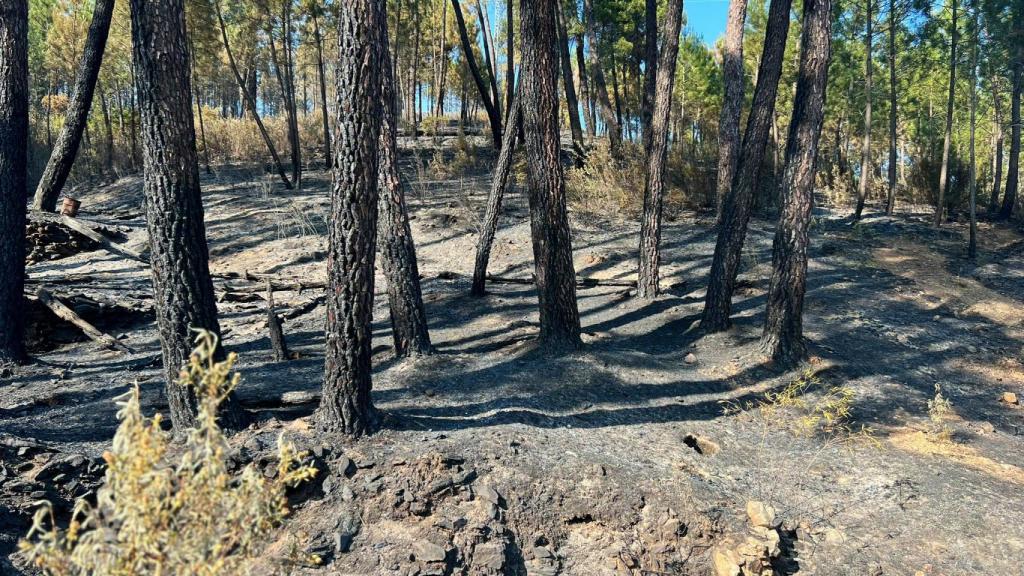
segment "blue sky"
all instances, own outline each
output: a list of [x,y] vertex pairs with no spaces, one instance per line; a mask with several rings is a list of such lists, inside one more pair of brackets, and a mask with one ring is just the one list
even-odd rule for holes
[[716,41],[724,32],[728,7],[728,0],[684,0],[684,7],[687,17],[687,29],[692,33],[703,38],[706,45],[713,46]]

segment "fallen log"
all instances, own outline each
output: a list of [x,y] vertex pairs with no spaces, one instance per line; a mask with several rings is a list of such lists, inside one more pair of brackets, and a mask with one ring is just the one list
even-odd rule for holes
[[149,261],[140,253],[112,242],[109,238],[98,232],[83,222],[73,217],[65,215],[60,215],[60,222],[69,228],[98,243],[107,251],[148,265]]
[[211,274],[214,278],[232,280],[244,280],[259,284],[251,287],[230,286],[231,291],[240,293],[263,292],[266,288],[266,282],[270,281],[272,289],[276,291],[295,291],[300,292],[310,289],[326,289],[327,285],[326,281],[313,281],[283,277],[269,274],[246,271],[242,273],[230,272]]
[[[636,281],[615,280],[590,278],[577,278],[576,284],[577,288],[604,287],[636,287]],[[492,275],[487,275],[486,280],[493,283],[498,283],[524,285],[532,285],[536,283],[534,279],[504,277]]]
[[101,331],[85,320],[43,288],[39,288],[35,293],[35,297],[58,317],[76,326],[92,340],[111,348],[128,353],[133,353],[133,350],[112,336]]

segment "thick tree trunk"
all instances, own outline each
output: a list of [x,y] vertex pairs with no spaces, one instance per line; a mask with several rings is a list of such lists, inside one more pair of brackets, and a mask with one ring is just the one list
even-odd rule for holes
[[577,166],[582,166],[585,151],[582,128],[579,113],[579,105],[573,79],[567,32],[565,26],[564,16],[560,9],[556,7],[556,14],[559,38],[558,43],[563,83],[570,126]]
[[573,260],[562,167],[559,159],[558,94],[557,86],[558,68],[557,36],[555,17],[556,0],[538,0],[521,4],[522,65],[521,80],[522,107],[527,161],[527,174],[536,283],[539,300],[540,339],[544,346],[554,348],[580,346],[580,323],[577,305]]
[[744,135],[740,158],[730,191],[724,200],[722,223],[718,235],[700,327],[709,332],[724,330],[730,325],[731,301],[753,202],[753,190],[758,178],[772,121],[788,31],[791,0],[772,0],[769,10],[764,46],[759,67],[752,105]]
[[615,112],[612,107],[603,70],[598,53],[598,43],[592,5],[593,0],[583,0],[583,5],[586,35],[589,46],[589,69],[594,81],[594,87],[601,112],[602,120],[605,124],[609,139],[611,154],[618,156],[621,144],[621,125]]
[[[141,117],[146,217],[152,254],[151,263],[154,302],[161,345],[170,416],[178,435],[197,424],[197,405],[193,389],[178,383],[179,372],[187,362],[192,351],[192,329],[199,328],[220,334],[212,280],[208,268],[208,258],[191,101],[190,70],[183,0],[131,0],[133,53]],[[241,423],[241,411],[232,397],[221,405],[221,422],[230,428]]]
[[993,165],[993,181],[988,210],[989,215],[995,215],[999,208],[999,199],[1002,181],[1004,135],[1002,121],[1001,99],[994,81],[992,84],[993,107],[994,111],[993,120],[993,136],[994,142]]
[[761,341],[762,350],[778,364],[790,365],[805,357],[806,351],[802,334],[802,314],[806,283],[808,236],[812,205],[816,158],[824,114],[831,38],[831,0],[804,0],[804,12],[798,80],[786,147],[781,195],[782,208],[773,246],[773,270],[767,300],[766,318]]
[[644,152],[650,156],[651,132],[655,103],[658,56],[657,12],[658,6],[657,0],[645,0],[645,18],[644,22],[645,32],[643,86],[641,108],[642,136]]
[[659,292],[659,270],[661,229],[665,168],[667,154],[669,125],[683,7],[683,0],[669,0],[668,10],[665,18],[661,52],[656,66],[657,76],[653,113],[650,126],[651,140],[647,153],[647,170],[639,248],[638,283],[637,296],[641,298],[655,298]]
[[865,101],[864,123],[862,141],[860,178],[854,219],[860,220],[865,204],[871,178],[870,170],[872,106],[872,82],[873,76],[872,55],[873,25],[872,0],[866,0],[865,31],[865,75],[864,79]]
[[1022,129],[1021,104],[1022,88],[1024,88],[1024,61],[1018,57],[1013,74],[1013,82],[1011,98],[1011,129],[1009,155],[1006,182],[1003,200],[998,216],[1002,219],[1009,219],[1012,215],[1016,199],[1018,184],[1021,147],[1021,133]]
[[371,400],[373,284],[378,202],[378,160],[381,117],[381,67],[387,64],[380,60],[382,36],[386,31],[385,0],[343,0],[339,5],[336,125],[334,175],[331,193],[331,218],[329,232],[325,379],[322,400],[315,416],[319,428],[355,436],[371,433],[379,423]]
[[97,0],[95,6],[73,92],[66,115],[64,124],[36,190],[33,205],[33,209],[51,212],[55,210],[58,198],[72,169],[86,125],[101,64],[106,45],[115,0]]
[[485,285],[490,253],[495,235],[502,202],[511,169],[514,150],[522,119],[521,98],[521,90],[517,90],[507,124],[508,129],[504,133],[502,146],[496,164],[484,217],[480,227],[480,233],[477,244],[471,295],[482,296],[486,293]]
[[246,79],[242,77],[230,47],[222,12],[220,6],[220,0],[214,0],[214,4],[217,14],[219,26],[229,65],[239,87],[245,106],[249,111],[258,127],[262,138],[271,156],[276,171],[287,189],[291,190],[293,186],[287,175],[273,142],[263,123],[256,106],[256,97],[255,92],[250,92]]
[[[398,151],[397,140],[395,83],[389,67],[382,66],[381,119],[378,177],[380,234],[378,242],[382,258],[382,266],[386,279],[394,346],[397,357],[430,354],[432,350],[422,296],[414,241],[409,223],[404,192],[397,164]],[[381,33],[380,62],[390,62],[390,55],[387,40],[388,36]]]
[[327,100],[327,84],[323,53],[323,40],[319,25],[319,16],[315,8],[312,16],[315,45],[317,54],[317,61],[320,96],[320,100],[324,146],[325,168],[330,169],[332,164],[331,137],[329,122]]
[[888,168],[888,193],[886,205],[886,214],[892,214],[894,209],[898,159],[897,154],[897,92],[896,69],[896,33],[897,29],[896,0],[889,0],[889,52],[888,56],[890,89],[889,94],[890,105],[889,116],[889,145]]
[[0,365],[21,363],[26,359],[24,345],[25,310],[24,306],[26,198],[29,122],[28,49],[28,0],[5,0],[0,6],[0,328]]
[[946,118],[942,162],[940,174],[939,189],[934,214],[933,223],[936,227],[941,226],[945,210],[945,199],[949,184],[949,166],[951,158],[953,114],[954,110],[957,49],[958,40],[957,17],[957,0],[951,0],[951,38],[949,68],[949,83],[946,112]]
[[488,86],[482,76],[476,61],[462,11],[458,0],[451,0],[460,36],[461,44],[466,61],[474,80],[489,120],[493,145],[497,147],[501,145],[502,137],[502,125],[501,116],[491,97]]
[[724,200],[732,184],[738,162],[741,145],[740,124],[744,90],[743,40],[747,5],[747,0],[730,0],[722,56],[722,68],[724,91],[719,127],[718,169],[716,191],[716,203],[717,217],[720,225]]

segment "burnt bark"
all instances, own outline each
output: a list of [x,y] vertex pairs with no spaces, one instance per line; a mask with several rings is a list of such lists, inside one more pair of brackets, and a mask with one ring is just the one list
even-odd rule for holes
[[658,56],[657,11],[657,0],[645,0],[645,16],[644,20],[645,32],[644,61],[643,86],[641,108],[642,138],[644,151],[649,155],[651,142],[651,133],[656,95]]
[[556,7],[556,15],[558,31],[558,44],[563,84],[570,126],[577,166],[582,166],[585,151],[582,128],[579,113],[579,104],[574,84],[567,35],[564,18],[560,8]]
[[743,43],[747,5],[747,0],[730,0],[722,56],[722,68],[724,93],[719,125],[718,169],[716,191],[716,202],[717,218],[721,219],[723,202],[732,184],[738,162],[741,144],[740,123],[744,89]]
[[[387,282],[387,289],[394,346],[397,357],[431,354],[432,350],[422,296],[414,241],[409,223],[403,185],[397,165],[398,150],[397,141],[395,81],[388,66],[381,66],[381,119],[378,175],[380,236],[378,243],[382,258],[382,266]],[[387,33],[381,33],[380,62],[390,62]]]
[[387,64],[379,59],[385,26],[384,0],[343,0],[340,4],[338,24],[338,51],[334,175],[331,191],[331,215],[329,228],[325,379],[321,404],[314,415],[320,429],[360,436],[376,430],[379,418],[371,400],[373,286],[378,204],[378,162],[381,115],[381,67]]
[[1002,181],[1004,136],[1002,122],[1002,118],[1001,99],[997,87],[997,83],[993,81],[992,85],[993,107],[993,138],[994,142],[993,167],[993,180],[988,209],[988,213],[992,215],[996,214],[999,209],[999,199]]
[[802,334],[802,315],[806,283],[808,236],[813,200],[814,174],[819,141],[823,121],[831,38],[831,0],[804,0],[804,11],[799,73],[785,155],[781,193],[782,208],[773,246],[773,271],[767,297],[766,319],[761,341],[762,350],[779,365],[792,365],[806,356],[806,349]]
[[724,330],[730,326],[731,301],[753,202],[753,190],[759,176],[766,144],[771,127],[788,31],[791,0],[772,0],[769,10],[764,46],[759,67],[752,105],[744,135],[740,158],[732,184],[723,204],[723,214],[715,249],[700,327],[709,332]]
[[861,218],[865,204],[871,177],[871,164],[870,160],[871,148],[872,100],[873,73],[872,58],[873,23],[872,0],[866,0],[865,31],[865,74],[864,78],[865,104],[864,121],[861,152],[861,165],[857,199],[854,217],[857,221]]
[[888,175],[888,184],[886,208],[886,213],[892,215],[894,208],[897,173],[897,113],[896,48],[897,16],[896,0],[890,0],[888,9],[889,43],[888,63],[889,67],[889,103],[890,107],[889,114],[889,136]]
[[946,116],[942,163],[940,173],[939,190],[934,213],[933,224],[937,227],[941,225],[945,210],[945,199],[949,184],[949,166],[951,158],[953,114],[954,110],[955,96],[956,65],[958,41],[957,14],[957,0],[951,0],[951,40],[949,70],[949,84],[946,111]]
[[114,0],[97,0],[92,17],[76,79],[75,87],[66,113],[64,125],[57,139],[44,172],[36,189],[33,201],[33,209],[51,212],[55,210],[58,197],[65,184],[73,166],[87,122],[108,36],[114,4]]
[[592,141],[596,138],[596,125],[589,81],[587,73],[586,62],[584,55],[584,44],[582,34],[578,34],[575,39],[576,44],[575,49],[580,87],[580,94],[582,98],[585,112],[587,137]]
[[604,72],[598,54],[598,42],[593,12],[592,0],[583,0],[583,5],[586,36],[589,47],[589,70],[594,82],[594,88],[601,113],[601,118],[604,123],[608,133],[610,148],[613,155],[618,155],[621,144],[621,124],[611,104]]
[[[151,270],[155,308],[162,353],[167,396],[172,423],[179,435],[197,423],[197,405],[193,389],[178,384],[178,375],[192,352],[191,330],[199,328],[220,334],[212,282],[208,267],[208,256],[191,101],[190,71],[183,0],[131,0],[132,37],[135,78],[139,99],[146,216],[151,250]],[[232,396],[221,405],[220,419],[226,427],[240,425],[242,413]]]
[[556,0],[537,0],[522,3],[520,9],[522,48],[521,92],[531,224],[537,293],[539,298],[540,341],[549,348],[574,348],[580,346],[580,324],[577,303],[571,241],[566,204],[563,170],[559,158],[560,146],[559,135],[557,78],[559,68],[555,16]]
[[471,295],[482,296],[486,293],[486,279],[490,253],[495,235],[503,197],[507,185],[517,138],[522,119],[521,98],[521,89],[517,89],[507,123],[508,129],[504,132],[502,145],[495,168],[484,217],[480,227],[480,233],[477,244]]
[[24,345],[25,308],[23,298],[25,275],[25,253],[26,199],[29,124],[28,47],[28,0],[5,0],[0,6],[0,365],[21,363],[26,360]]
[[502,137],[502,125],[501,116],[494,102],[491,97],[487,83],[483,78],[477,64],[467,30],[463,14],[458,0],[451,0],[459,32],[461,44],[465,59],[475,83],[489,120],[493,144],[496,148],[501,145]]
[[661,226],[663,207],[664,183],[666,164],[671,106],[682,17],[682,0],[670,0],[664,24],[664,36],[657,66],[657,77],[650,128],[651,138],[647,153],[647,170],[639,248],[638,281],[637,296],[641,298],[653,298],[659,294],[659,273]]
[[[1002,204],[998,215],[1000,219],[1008,219],[1012,215],[1016,199],[1018,184],[1021,147],[1021,97],[1024,84],[1024,56],[1018,58],[1014,67],[1011,100],[1011,128],[1009,154],[1006,181]],[[1019,50],[1024,53],[1024,48]]]

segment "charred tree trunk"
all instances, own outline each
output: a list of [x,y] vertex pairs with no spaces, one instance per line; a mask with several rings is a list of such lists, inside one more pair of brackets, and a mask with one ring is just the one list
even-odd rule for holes
[[857,200],[854,218],[858,220],[861,218],[869,188],[869,184],[871,177],[870,170],[872,106],[872,80],[873,76],[872,55],[873,25],[872,0],[866,0],[865,33],[865,108],[861,155],[861,166]]
[[949,184],[949,170],[951,157],[953,116],[954,110],[957,49],[958,41],[957,16],[957,0],[951,0],[951,37],[949,71],[949,85],[947,101],[945,131],[944,138],[942,162],[940,174],[939,191],[935,209],[933,223],[936,227],[941,226],[945,210],[945,199]]
[[831,0],[804,0],[804,12],[798,80],[786,147],[781,195],[782,209],[773,245],[773,270],[767,300],[766,318],[761,343],[762,350],[779,365],[792,365],[807,355],[802,334],[802,314],[806,283],[808,235],[813,199],[815,165],[824,113],[831,38]]
[[204,169],[207,174],[211,174],[212,172],[210,165],[209,149],[206,138],[205,125],[200,94],[198,89],[194,89],[198,78],[195,77],[195,49],[191,34],[189,37],[189,44],[192,68],[191,67],[192,75],[193,90],[200,131],[200,140],[203,151],[203,159]]
[[497,83],[497,78],[496,59],[497,55],[494,48],[489,19],[479,0],[476,0],[476,7],[481,28],[481,32],[484,42],[484,55],[485,65],[488,71],[488,78],[491,91],[491,96],[496,108],[500,111],[503,109]]
[[574,84],[566,29],[563,15],[560,8],[556,7],[556,16],[559,36],[558,41],[562,76],[569,120],[577,166],[582,166],[585,151],[582,128],[579,113],[579,105]]
[[717,240],[700,327],[709,332],[724,330],[730,325],[731,301],[752,206],[754,186],[757,182],[772,121],[788,31],[791,0],[772,0],[769,10],[765,39],[750,113],[744,135],[740,158],[730,191],[723,204],[723,217]]
[[490,253],[496,231],[504,193],[506,188],[511,168],[513,155],[522,120],[521,97],[521,90],[517,90],[513,100],[512,111],[508,118],[507,129],[504,134],[502,146],[497,161],[483,221],[480,227],[480,234],[477,244],[471,296],[483,296],[486,292],[485,282]]
[[658,4],[657,0],[645,0],[645,33],[643,87],[641,108],[642,138],[644,151],[650,158],[651,130],[655,104],[658,55],[657,12]]
[[[1014,67],[1011,100],[1011,129],[1010,144],[1006,183],[1001,207],[998,216],[1002,219],[1009,219],[1012,215],[1016,199],[1018,185],[1021,143],[1022,120],[1021,115],[1021,97],[1024,86],[1024,55],[1019,55]],[[1023,53],[1024,49],[1018,49]]]
[[621,144],[621,124],[611,104],[604,72],[598,54],[598,43],[596,31],[596,25],[593,14],[592,0],[583,0],[583,5],[586,35],[589,46],[589,69],[594,81],[594,87],[602,118],[608,133],[610,148],[613,155],[618,155]]
[[589,79],[587,73],[586,63],[584,55],[584,44],[582,34],[578,34],[575,38],[576,45],[575,49],[580,86],[586,121],[587,136],[592,142],[596,137],[596,125]]
[[512,113],[514,103],[515,85],[515,53],[514,14],[514,0],[506,0],[506,53],[505,94],[506,107],[505,112],[505,125],[508,126],[514,125],[508,120]]
[[[197,405],[194,391],[178,383],[178,373],[189,359],[192,350],[191,329],[199,328],[220,334],[212,282],[208,268],[208,258],[191,101],[190,70],[183,0],[131,0],[133,54],[141,115],[141,133],[144,169],[144,188],[147,225],[152,252],[151,263],[154,302],[161,345],[168,403],[172,422],[178,435],[197,424]],[[241,411],[232,397],[221,405],[221,422],[230,428],[241,423]]]
[[665,170],[667,154],[670,116],[681,25],[683,0],[669,0],[668,11],[665,18],[661,52],[656,66],[657,76],[653,113],[650,126],[651,141],[647,151],[647,171],[639,249],[638,284],[637,296],[641,298],[653,298],[659,294],[659,268],[661,227]]
[[462,49],[468,66],[472,75],[489,119],[493,144],[496,147],[500,146],[502,141],[502,125],[501,116],[490,94],[488,86],[482,76],[476,61],[462,11],[458,0],[451,0],[459,32]]
[[[388,66],[382,66],[381,71],[381,119],[378,175],[380,236],[379,246],[382,257],[382,266],[386,279],[395,352],[397,356],[410,356],[430,354],[432,350],[422,296],[414,241],[409,223],[403,187],[397,164],[397,105],[394,88],[395,82]],[[380,62],[390,62],[390,57],[386,31],[381,35]]]
[[989,215],[995,215],[999,209],[999,199],[1002,181],[1004,136],[1002,122],[1001,100],[995,81],[992,85],[993,108],[994,112],[993,117],[993,137],[994,141],[993,168],[993,181],[988,210]]
[[370,433],[378,426],[378,416],[371,400],[373,284],[378,202],[378,161],[380,130],[382,62],[379,57],[385,25],[385,0],[342,0],[339,11],[336,124],[334,174],[331,192],[331,220],[329,229],[325,380],[322,401],[314,417],[321,429],[358,436]]
[[114,0],[97,0],[93,14],[76,80],[74,92],[69,103],[64,125],[59,135],[37,188],[33,202],[33,209],[51,212],[55,210],[58,198],[72,169],[86,125],[108,36],[114,4]]
[[[972,43],[971,55],[969,121],[970,126],[969,147],[969,239],[967,255],[969,259],[975,259],[977,255],[977,191],[975,139],[976,135],[977,83],[978,53],[978,40]],[[972,32],[976,38],[980,38],[978,7],[975,4]]]
[[24,345],[25,310],[23,293],[25,280],[27,155],[29,131],[28,39],[28,0],[5,0],[0,6],[0,328],[0,365],[23,363],[26,359]]
[[896,50],[897,11],[896,0],[889,0],[889,51],[888,55],[889,73],[889,98],[890,102],[889,119],[889,145],[888,168],[888,193],[886,205],[886,214],[892,214],[894,209],[897,174],[897,112]]
[[327,84],[323,53],[323,40],[319,24],[319,20],[318,9],[314,9],[312,16],[314,38],[317,56],[317,69],[319,82],[323,137],[324,141],[324,154],[325,168],[330,169],[332,164],[331,137],[329,122],[327,100]]
[[281,51],[278,51],[274,36],[274,18],[267,7],[266,18],[266,30],[274,71],[280,89],[285,110],[287,132],[292,168],[291,180],[295,187],[301,189],[301,152],[299,138],[296,93],[294,83],[294,75],[291,62],[291,14],[289,1],[282,2],[281,23]]
[[539,300],[540,340],[545,346],[574,348],[580,346],[580,323],[577,304],[571,241],[566,205],[563,171],[559,160],[558,93],[557,87],[558,67],[557,33],[554,12],[557,2],[553,0],[538,0],[521,4],[522,64],[522,105],[527,161],[527,174],[536,283]]
[[104,168],[108,173],[109,177],[114,178],[114,143],[113,128],[107,101],[107,97],[102,82],[98,83],[101,113],[105,129],[103,142],[104,148]]
[[722,68],[724,91],[719,127],[718,169],[716,191],[716,207],[719,224],[721,223],[723,202],[733,182],[741,146],[740,123],[744,90],[743,39],[747,6],[747,0],[730,0],[722,58]]

